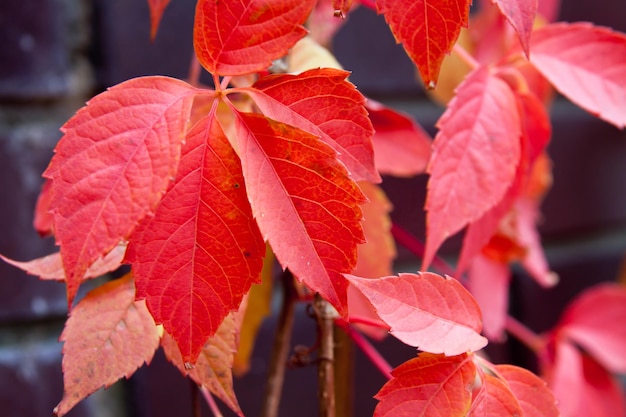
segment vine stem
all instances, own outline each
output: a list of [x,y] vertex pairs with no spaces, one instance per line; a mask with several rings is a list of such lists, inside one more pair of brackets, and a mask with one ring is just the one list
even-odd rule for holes
[[367,357],[372,363],[388,380],[392,378],[391,372],[393,368],[391,366],[378,351],[361,333],[357,331],[347,322],[343,319],[337,318],[334,323],[340,328],[352,339],[355,344]]
[[319,411],[319,417],[335,417],[335,391],[334,368],[334,347],[333,326],[336,313],[330,304],[317,293],[312,303],[316,314],[318,323],[319,346],[318,363],[318,389]]
[[215,417],[223,417],[223,415],[219,409],[213,397],[207,388],[203,386],[200,386],[199,388],[210,410],[214,416]]
[[290,348],[291,336],[293,328],[295,304],[297,299],[297,295],[293,280],[293,276],[288,269],[282,274],[283,300],[282,307],[278,320],[276,334],[275,334],[264,400],[261,412],[261,417],[277,417],[279,408],[287,363]]
[[507,315],[505,323],[505,330],[516,338],[539,356],[542,350],[545,345],[545,341],[543,337],[537,334],[525,325],[513,317]]
[[464,47],[463,47],[457,43],[453,46],[453,51],[469,66],[473,69],[479,68],[480,64]]

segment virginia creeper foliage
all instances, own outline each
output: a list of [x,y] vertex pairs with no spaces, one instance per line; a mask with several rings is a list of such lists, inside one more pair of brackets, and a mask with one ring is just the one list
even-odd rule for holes
[[[306,21],[314,34],[330,19],[345,18],[357,1],[303,0],[197,0],[193,38],[196,61],[213,76],[214,88],[162,76],[148,76],[125,81],[94,97],[62,127],[63,135],[43,176],[46,181],[36,208],[35,227],[41,235],[54,234],[60,252],[27,262],[2,259],[36,276],[65,282],[70,315],[62,335],[65,394],[55,411],[60,417],[87,395],[132,373],[145,362],[149,364],[159,344],[175,367],[242,416],[232,384],[233,363],[243,372],[260,318],[270,307],[272,262],[274,258],[302,284],[303,299],[317,293],[334,307],[344,328],[360,322],[368,334],[380,338],[386,331],[421,352],[391,372],[391,379],[379,390],[375,417],[412,415],[552,417],[582,415],[597,417],[624,415],[626,407],[612,373],[624,373],[626,291],[618,285],[604,285],[582,295],[567,309],[557,327],[530,342],[540,360],[546,382],[528,371],[511,365],[494,365],[474,353],[505,333],[510,262],[519,262],[537,282],[548,288],[558,281],[546,262],[536,228],[541,200],[551,184],[550,161],[546,151],[551,135],[548,107],[552,87],[583,108],[621,129],[626,125],[626,35],[584,23],[536,23],[537,10],[554,15],[555,1],[540,7],[532,0],[485,0],[474,17],[478,27],[469,27],[469,0],[384,0],[359,2],[383,15],[394,35],[418,68],[425,86],[435,89],[445,57],[454,50],[465,60],[458,85],[441,84],[434,96],[450,98],[433,141],[412,119],[363,96],[329,53],[306,36]],[[423,272],[391,274],[395,249],[389,217],[391,206],[378,184],[382,175],[410,176],[428,172],[426,243],[421,255]],[[466,277],[467,289],[455,278],[427,272],[444,240],[466,228],[455,277]],[[82,281],[117,269],[122,263],[131,265],[132,273],[103,285],[74,302]],[[152,39],[169,1],[149,0]],[[273,62],[290,55],[288,73],[273,73]],[[245,354],[235,360],[239,332],[247,338]],[[249,291],[260,282],[264,270],[263,290]]]

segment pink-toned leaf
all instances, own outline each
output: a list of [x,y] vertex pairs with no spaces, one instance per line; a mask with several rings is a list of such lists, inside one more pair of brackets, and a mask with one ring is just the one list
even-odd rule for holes
[[547,379],[550,388],[554,394],[557,400],[557,404],[562,417],[577,417],[584,394],[585,387],[583,375],[581,354],[577,348],[568,342],[556,344],[555,358],[554,363],[549,364],[546,370],[548,375]]
[[626,373],[626,325],[626,288],[617,284],[605,283],[586,290],[570,304],[563,314],[557,330],[558,333],[584,348],[595,359],[609,370],[616,373]]
[[495,368],[500,376],[504,378],[508,384],[509,389],[513,392],[519,403],[523,412],[523,417],[559,417],[559,412],[554,395],[547,386],[546,382],[528,370],[512,365],[496,365]]
[[531,276],[541,285],[545,287],[552,287],[558,283],[558,275],[551,271],[547,262],[543,248],[541,244],[539,232],[536,229],[540,214],[538,204],[540,203],[527,198],[519,199],[516,205],[516,211],[517,215],[516,222],[518,241],[526,250],[526,254],[522,260],[522,265]]
[[383,14],[392,31],[397,42],[402,43],[408,54],[418,67],[425,85],[430,88],[434,88],[444,56],[450,52],[459,35],[461,28],[468,26],[470,0],[377,0],[376,5],[379,13]]
[[64,394],[62,400],[53,411],[58,417],[65,414],[81,400],[102,387],[108,387],[122,377],[129,377],[145,362],[149,364],[158,346],[159,338],[156,326],[143,301],[135,301],[135,291],[133,278],[129,275],[106,284],[90,292],[79,302],[70,315],[60,339],[64,342],[63,351]]
[[191,368],[187,366],[174,339],[166,332],[161,339],[161,345],[168,360],[174,364],[184,376],[188,376],[198,384],[207,388],[210,392],[221,400],[239,416],[243,416],[233,388],[232,370],[234,353],[237,349],[237,336],[239,324],[235,314],[229,314],[224,320],[216,332],[203,347],[196,361]]
[[347,312],[347,282],[342,275],[351,271],[356,264],[357,250],[356,245],[365,241],[360,223],[362,215],[359,205],[365,202],[365,198],[356,183],[351,179],[343,166],[337,161],[335,152],[312,134],[256,114],[238,113],[236,123],[237,137],[246,185],[253,214],[265,239],[269,242],[283,268],[289,268],[297,278],[315,292],[319,292],[328,301],[344,316]]
[[468,272],[468,288],[476,300],[483,315],[483,332],[490,340],[502,341],[504,337],[504,333],[505,323],[508,312],[509,284],[510,280],[510,272],[508,264],[500,262],[490,259],[483,255],[478,255],[473,259]]
[[187,136],[176,179],[162,200],[153,217],[147,218],[133,235],[127,251],[127,259],[132,265],[136,280],[138,298],[146,298],[147,305],[154,317],[177,342],[184,360],[193,363],[209,337],[213,335],[229,312],[236,310],[252,284],[259,281],[265,247],[250,210],[239,161],[215,117],[211,114],[197,123]]
[[428,169],[430,176],[426,205],[427,215],[427,240],[422,269],[426,270],[437,250],[444,240],[481,216],[501,201],[516,177],[516,169],[520,160],[520,119],[514,94],[506,83],[489,72],[487,68],[480,68],[471,74],[458,88],[457,94],[438,123],[440,130],[435,139],[433,153]]
[[413,176],[424,172],[431,155],[432,138],[409,116],[389,108],[371,99],[367,99],[366,105],[375,133],[373,137],[374,153],[376,167],[380,173],[401,177]]
[[449,355],[457,355],[464,352],[479,350],[487,344],[487,340],[480,335],[482,324],[481,312],[476,302],[471,295],[457,280],[427,272],[416,274],[403,273],[396,277],[392,276],[378,279],[369,279],[346,275],[350,282],[363,293],[374,307],[382,320],[389,325],[391,334],[405,343],[424,351]]
[[[391,220],[389,216],[392,206],[381,188],[373,184],[362,182],[359,186],[369,201],[362,206],[364,218],[363,227],[366,243],[358,246],[358,258],[356,266],[352,273],[361,277],[370,278],[376,278],[393,274],[393,261],[396,255],[396,250],[393,238],[391,234]],[[353,286],[348,287],[348,300],[349,318],[355,316],[375,323],[379,322],[380,326],[373,326],[361,324],[357,324],[358,328],[370,337],[380,339],[388,333],[388,329],[385,323],[381,321],[368,300]]]
[[143,77],[124,82],[95,97],[63,126],[64,135],[56,147],[54,156],[43,176],[51,179],[49,207],[54,215],[54,230],[66,273],[68,304],[71,304],[85,272],[94,261],[111,250],[122,240],[130,235],[138,221],[155,208],[177,168],[183,134],[195,88],[181,81],[164,77]]
[[602,119],[620,128],[624,128],[626,121],[626,35],[603,27],[597,27],[587,23],[559,23],[548,25],[533,32],[531,40],[531,63],[552,83],[554,87],[573,102]]
[[254,0],[198,0],[196,7],[194,30],[194,48],[199,61],[211,73],[217,75],[240,75],[260,71],[270,66],[273,60],[284,56],[297,41],[306,35],[306,30],[302,25],[315,4],[316,0],[292,0],[276,1]]
[[155,39],[162,16],[164,11],[168,4],[169,4],[170,0],[148,0],[148,4],[150,9],[150,34],[151,40]]
[[482,374],[483,386],[473,403],[471,412],[468,417],[493,417],[516,416],[522,416],[523,413],[519,403],[506,382],[494,376],[487,374]]
[[33,224],[34,227],[41,237],[52,235],[54,226],[54,216],[49,212],[51,199],[52,196],[50,191],[51,185],[51,180],[46,180],[42,186],[40,194],[39,194],[35,209]]
[[374,417],[421,416],[428,416],[465,417],[470,409],[473,387],[476,375],[476,368],[470,356],[466,354],[448,357],[426,353],[420,353],[418,357],[404,363],[392,371],[393,378],[384,385],[375,397],[379,402],[374,413]]
[[[65,273],[60,253],[57,252],[40,258],[25,262],[15,261],[0,255],[0,258],[6,262],[32,275],[38,276],[41,280],[50,280],[65,281]],[[126,249],[126,243],[121,243],[103,257],[97,259],[87,270],[83,279],[95,278],[117,269],[122,263]]]
[[244,90],[250,94],[265,116],[296,127],[318,136],[338,153],[338,158],[346,167],[355,181],[364,180],[372,182],[381,182],[374,163],[374,152],[371,138],[374,132],[364,106],[365,99],[346,78],[350,73],[339,69],[325,68],[309,70],[297,75],[279,74],[262,78],[249,89]]
[[592,417],[603,417],[626,416],[626,406],[623,388],[619,380],[613,376],[604,368],[590,357],[583,355],[582,360],[582,366],[585,383],[582,400],[578,412],[578,416],[582,415]]
[[538,2],[538,11],[537,9],[538,14],[542,16],[547,22],[552,22],[557,21],[559,16],[561,5],[561,0],[542,0]]
[[538,6],[538,0],[492,0],[493,3],[496,4],[502,13],[513,27],[517,33],[521,44],[527,56],[529,53],[529,46],[530,38]]

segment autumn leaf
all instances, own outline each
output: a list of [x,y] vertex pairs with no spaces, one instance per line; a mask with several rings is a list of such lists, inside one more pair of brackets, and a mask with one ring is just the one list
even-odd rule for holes
[[102,387],[108,387],[122,377],[128,378],[145,362],[149,364],[158,346],[159,338],[156,326],[143,301],[135,301],[135,290],[132,276],[128,274],[122,278],[105,284],[87,294],[72,311],[61,336],[60,340],[64,342],[63,351],[64,394],[62,400],[53,411],[58,417],[65,414],[81,400]]
[[347,168],[354,180],[366,180],[372,182],[380,182],[380,178],[374,164],[374,155],[371,137],[374,132],[364,106],[365,99],[346,78],[350,73],[341,70],[327,68],[309,70],[297,75],[279,74],[262,78],[249,89],[239,89],[250,94],[261,111],[265,116],[301,129],[318,136],[338,153],[338,158]]
[[241,376],[249,370],[250,365],[250,361],[259,329],[264,319],[271,314],[271,310],[273,291],[273,269],[275,261],[275,257],[268,244],[267,246],[261,276],[261,283],[252,286],[247,299],[247,304],[243,315],[241,327],[239,333],[239,345],[235,354],[233,362],[233,370],[236,376]]
[[150,11],[150,37],[153,42],[156,37],[157,31],[164,11],[168,4],[169,4],[170,0],[148,0],[148,3]]
[[554,395],[547,386],[546,382],[528,370],[512,365],[495,365],[494,368],[498,373],[508,384],[509,388],[517,399],[525,417],[559,417],[559,412]]
[[155,319],[177,342],[184,360],[193,363],[209,337],[213,335],[229,312],[236,310],[252,284],[258,282],[265,248],[249,207],[239,161],[213,113],[195,125],[187,136],[176,179],[160,203],[154,215],[142,223],[133,235],[128,248],[126,261],[131,262],[137,284],[137,297],[146,299],[148,307]]
[[567,338],[581,347],[609,370],[616,373],[626,373],[626,359],[624,352],[626,345],[626,297],[626,288],[620,285],[611,283],[604,283],[587,290],[569,304],[555,330],[556,334]]
[[482,374],[482,379],[483,385],[472,405],[472,410],[469,414],[470,417],[489,417],[512,416],[522,416],[523,413],[519,403],[506,382],[496,377],[489,374]]
[[383,14],[392,31],[397,42],[402,43],[409,56],[418,67],[425,85],[430,88],[435,88],[441,64],[445,55],[449,54],[460,33],[461,28],[468,26],[470,0],[377,0],[376,5],[379,13]]
[[[50,280],[65,281],[65,273],[60,253],[57,252],[52,254],[26,262],[15,261],[0,255],[0,259],[32,275],[38,276],[41,280]],[[83,279],[95,278],[115,270],[121,266],[123,260],[127,245],[126,243],[121,243],[103,257],[97,259],[87,270]]]
[[36,204],[33,222],[34,229],[38,232],[41,237],[45,237],[53,234],[54,222],[54,216],[49,212],[52,195],[50,191],[51,187],[51,180],[46,180],[43,184]]
[[365,199],[357,184],[351,179],[343,166],[337,161],[335,152],[312,134],[288,125],[274,121],[257,114],[238,113],[236,124],[237,136],[245,181],[253,214],[265,239],[269,242],[283,268],[289,268],[294,275],[314,292],[318,292],[342,314],[347,313],[347,282],[341,274],[351,272],[356,263],[357,245],[364,240],[360,222],[362,215],[359,206]]
[[424,172],[431,155],[432,138],[409,116],[368,98],[366,105],[375,133],[372,139],[374,149],[375,165],[380,173],[400,177],[413,176]]
[[233,387],[232,369],[234,353],[237,349],[237,332],[239,324],[235,314],[229,314],[223,321],[214,335],[206,342],[193,366],[186,365],[175,341],[168,333],[164,333],[161,341],[161,345],[168,360],[174,364],[184,376],[188,376],[198,384],[207,388],[210,392],[221,400],[239,416],[244,416],[237,400]]
[[530,61],[552,84],[560,92],[573,102],[602,119],[620,128],[624,128],[626,121],[626,35],[603,27],[597,27],[587,23],[559,23],[547,25],[534,31],[531,40],[531,52]]
[[133,79],[122,83],[93,98],[62,127],[64,135],[55,149],[55,154],[43,175],[51,180],[49,206],[54,216],[54,230],[65,270],[68,302],[70,306],[85,272],[94,261],[111,250],[122,240],[130,235],[138,221],[155,208],[176,170],[192,97],[196,90],[191,86],[179,80],[156,76]]
[[476,368],[470,356],[466,354],[449,357],[421,352],[418,357],[404,363],[392,371],[393,378],[382,387],[375,397],[379,402],[374,413],[374,417],[417,416],[437,416],[444,412],[446,417],[465,417],[470,409],[473,387],[476,375]]
[[433,153],[428,170],[430,174],[426,204],[427,216],[427,238],[422,270],[426,270],[436,251],[444,240],[481,216],[500,201],[513,182],[520,159],[520,119],[514,94],[506,83],[490,73],[488,69],[481,67],[470,75],[459,87],[456,96],[438,122],[440,130],[434,141]]
[[361,291],[375,308],[379,317],[391,328],[390,333],[407,344],[429,353],[443,353],[447,355],[455,355],[480,349],[488,343],[480,334],[482,323],[481,313],[477,304],[470,294],[457,280],[427,272],[416,274],[402,273],[398,275],[376,279],[367,279],[349,275],[345,276],[357,289]]
[[284,56],[293,45],[307,33],[302,25],[316,2],[315,0],[295,0],[273,1],[251,0],[226,0],[222,1],[206,0],[197,1],[194,28],[194,46],[197,57],[206,70],[215,75],[240,75],[260,71],[270,66],[273,60]]
[[529,55],[529,46],[530,38],[538,6],[538,0],[492,0],[492,3],[496,4],[502,13],[517,32],[521,45],[527,56]]

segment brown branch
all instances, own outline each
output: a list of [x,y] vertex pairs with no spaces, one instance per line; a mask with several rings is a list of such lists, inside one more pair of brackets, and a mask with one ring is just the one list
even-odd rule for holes
[[318,383],[319,417],[335,417],[335,391],[334,368],[334,348],[333,325],[336,313],[330,304],[326,301],[317,293],[314,300],[314,308],[318,321],[319,346],[318,367]]
[[334,340],[335,344],[334,353],[335,401],[336,401],[336,415],[343,417],[351,417],[355,414],[353,409],[354,401],[354,345],[349,336],[339,327],[335,324],[334,329]]
[[291,337],[294,319],[294,310],[297,299],[297,295],[293,280],[293,276],[288,270],[282,275],[283,287],[283,299],[282,308],[278,320],[272,353],[264,401],[261,412],[261,417],[277,417],[280,403],[287,361],[290,350]]

